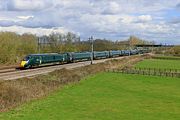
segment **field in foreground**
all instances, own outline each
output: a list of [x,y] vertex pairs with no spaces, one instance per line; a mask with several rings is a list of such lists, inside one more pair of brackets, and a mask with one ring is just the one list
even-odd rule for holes
[[142,61],[137,64],[136,63],[136,67],[145,68],[157,68],[160,69],[158,68],[163,69],[180,69],[180,60],[165,60],[161,59],[163,60],[159,59],[147,59],[143,61]]
[[139,119],[148,120],[174,120],[180,118],[180,94],[179,96],[180,88],[180,80],[176,78],[165,78],[134,75],[128,75],[116,73],[102,73],[97,75],[89,77],[86,79],[75,85],[69,85],[60,90],[44,99],[36,100],[32,102],[19,107],[12,111],[4,113],[0,113],[0,119],[5,120],[61,120],[113,120],[124,119],[141,120]]

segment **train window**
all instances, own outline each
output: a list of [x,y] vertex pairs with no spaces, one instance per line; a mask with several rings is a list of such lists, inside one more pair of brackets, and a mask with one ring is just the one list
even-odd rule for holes
[[22,60],[27,61],[31,58],[28,56],[27,56]]

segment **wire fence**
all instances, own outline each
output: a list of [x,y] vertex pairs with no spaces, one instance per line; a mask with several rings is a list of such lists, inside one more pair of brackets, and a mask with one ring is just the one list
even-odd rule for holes
[[180,73],[180,69],[171,69],[165,68],[167,69],[159,68],[145,68],[139,67],[135,67],[131,69],[134,69],[132,70],[144,71],[153,72],[157,72],[170,73]]
[[109,71],[112,72],[120,73],[129,74],[138,74],[142,75],[157,76],[162,76],[171,77],[175,77],[180,78],[180,69],[165,69],[149,68],[140,68],[134,67],[136,68],[128,69],[116,69]]

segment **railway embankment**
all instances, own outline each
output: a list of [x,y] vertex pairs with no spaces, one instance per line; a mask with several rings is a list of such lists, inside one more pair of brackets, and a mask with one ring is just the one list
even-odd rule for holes
[[108,61],[101,63],[79,67],[71,69],[66,69],[56,70],[52,72],[34,77],[23,78],[15,80],[11,80],[3,81],[0,82],[0,110],[1,112],[10,110],[11,109],[22,104],[32,100],[41,98],[64,86],[64,85],[71,84],[75,84],[83,78],[89,75],[91,75],[108,70],[115,69],[119,69],[125,67],[131,66],[136,63],[143,60],[144,59],[150,57],[149,55],[144,55],[140,56],[135,56],[125,57],[121,59],[108,60]]

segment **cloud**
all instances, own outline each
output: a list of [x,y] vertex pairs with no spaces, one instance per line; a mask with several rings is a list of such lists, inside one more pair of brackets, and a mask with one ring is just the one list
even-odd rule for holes
[[176,7],[180,9],[180,4],[179,2],[176,6]]
[[164,0],[150,0],[152,1],[144,0],[104,0],[0,0],[0,21],[1,31],[6,30],[13,30],[17,32],[22,33],[32,31],[36,34],[45,34],[53,29],[57,28],[60,30],[66,30],[75,32],[80,34],[83,39],[87,38],[91,35],[102,38],[106,38],[114,40],[121,39],[127,39],[129,35],[137,35],[145,39],[154,40],[158,42],[162,41],[166,41],[173,42],[167,39],[172,39],[175,41],[179,41],[178,36],[180,36],[179,23],[179,16],[176,8],[180,8],[179,7],[180,0],[162,1]]
[[49,29],[43,28],[29,28],[18,26],[11,26],[7,27],[0,27],[0,31],[6,32],[5,31],[15,32],[21,34],[27,33],[36,34],[37,36],[48,35],[52,33],[53,32],[61,33],[65,34],[69,31],[67,29],[60,27],[56,28],[58,27]]
[[54,5],[52,3],[52,2],[48,0],[1,0],[0,3],[3,3],[0,5],[0,9],[2,10],[15,11],[37,11],[49,8]]
[[142,16],[138,16],[139,21],[146,22],[152,21],[152,19],[151,15],[140,15]]
[[102,13],[105,14],[116,14],[120,11],[120,7],[118,3],[114,1],[112,1],[108,3],[107,4],[104,8],[104,9]]
[[47,28],[58,27],[60,26],[58,22],[57,23],[55,19],[53,19],[53,15],[45,16],[47,15],[39,15],[36,17],[30,17],[27,19],[26,20],[17,22],[16,26],[17,25],[24,26],[24,27],[37,28],[35,27],[39,28],[37,27]]
[[32,18],[34,18],[34,16],[17,16],[17,18],[25,20]]
[[5,27],[14,25],[16,23],[14,21],[4,20],[0,20],[0,26],[1,26]]
[[178,17],[179,18],[175,18],[171,19],[170,23],[175,24],[180,24],[180,18]]
[[6,18],[4,21],[2,17],[2,19],[0,19],[0,26],[5,26],[7,25],[3,23],[7,22],[5,23],[11,23],[12,27],[13,25],[27,27],[32,28],[36,28],[40,27],[45,28],[58,27],[62,27],[61,23],[59,19],[56,14],[49,14],[46,12],[49,16],[48,16],[45,14],[36,14],[35,16],[31,15],[20,15],[14,16],[13,20],[12,18]]

